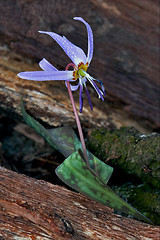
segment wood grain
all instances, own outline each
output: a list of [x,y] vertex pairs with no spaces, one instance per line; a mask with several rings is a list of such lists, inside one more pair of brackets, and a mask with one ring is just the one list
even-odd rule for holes
[[0,167],[0,238],[9,240],[21,238],[32,239],[41,239],[45,240],[52,239],[94,239],[104,240],[115,239],[137,239],[158,240],[160,232],[160,228],[157,226],[152,226],[132,219],[126,218],[113,214],[111,209],[93,201],[80,194],[70,191],[63,187],[51,184],[41,180],[36,180],[20,174],[7,170],[4,168]]
[[[89,111],[88,104],[86,101],[83,118],[94,125],[102,121],[101,125],[108,125],[108,113],[112,118],[116,115],[114,122],[121,118],[125,121],[126,117],[135,120],[140,121],[140,124],[149,126],[153,129],[158,129],[160,126],[159,111],[159,95],[158,91],[159,79],[159,39],[158,12],[159,6],[157,0],[147,0],[143,1],[133,0],[115,0],[114,2],[110,0],[92,0],[62,1],[48,0],[44,2],[37,0],[32,1],[26,0],[18,0],[13,3],[9,0],[2,0],[0,3],[1,14],[0,15],[0,35],[1,55],[13,71],[10,76],[4,77],[8,69],[3,63],[0,67],[5,67],[5,73],[0,68],[0,87],[4,93],[0,93],[0,106],[3,111],[9,108],[15,113],[16,98],[18,95],[18,84],[20,84],[20,91],[24,84],[26,99],[29,99],[28,107],[40,118],[50,124],[55,125],[60,125],[66,122],[66,117],[72,121],[72,116],[70,115],[69,106],[64,85],[55,82],[48,85],[48,93],[43,94],[43,89],[42,85],[27,83],[18,83],[14,76],[19,71],[39,69],[34,65],[27,68],[24,63],[28,58],[32,60],[30,63],[36,62],[45,57],[55,66],[60,69],[64,69],[70,61],[57,44],[49,37],[38,33],[38,30],[52,31],[64,35],[74,43],[81,47],[86,51],[87,49],[87,38],[85,26],[81,23],[73,20],[72,17],[77,16],[81,16],[90,23],[94,33],[94,57],[91,65],[88,71],[94,77],[103,81],[107,91],[107,95],[105,99],[105,104],[101,104],[97,97],[96,93],[90,88],[91,93],[95,110],[101,110],[97,114]],[[14,52],[21,54],[22,58],[18,57],[19,67],[12,66],[12,57]],[[54,93],[52,94],[54,109],[52,109],[48,99],[51,95],[54,88],[56,88],[56,97]],[[8,82],[12,79],[14,86],[8,86]],[[49,107],[45,111],[42,101]],[[94,120],[98,114],[100,119]],[[55,108],[59,105],[58,110]],[[38,110],[36,111],[37,106],[39,106]],[[32,107],[29,104],[30,100]]]

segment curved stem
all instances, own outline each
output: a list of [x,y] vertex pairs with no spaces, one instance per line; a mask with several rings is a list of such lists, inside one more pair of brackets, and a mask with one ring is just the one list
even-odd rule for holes
[[[73,109],[77,125],[79,133],[81,143],[84,156],[84,158],[88,166],[89,166],[89,162],[86,149],[84,138],[82,130],[81,125],[78,114],[76,108],[74,100],[71,89],[69,81],[66,81],[69,94]],[[72,63],[71,63],[67,65],[65,70],[69,70],[67,69],[71,66],[74,67],[76,66]]]

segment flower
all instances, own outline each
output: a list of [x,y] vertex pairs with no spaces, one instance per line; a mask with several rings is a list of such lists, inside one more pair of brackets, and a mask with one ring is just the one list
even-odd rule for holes
[[[76,91],[79,87],[79,98],[80,112],[82,112],[83,104],[83,87],[85,88],[87,96],[91,110],[93,109],[89,93],[86,84],[87,80],[89,81],[97,93],[99,98],[100,98],[104,101],[105,90],[103,84],[100,80],[95,79],[88,74],[87,70],[92,59],[93,53],[93,35],[92,30],[90,26],[83,18],[79,17],[74,17],[74,20],[78,20],[84,23],[87,29],[88,35],[88,52],[86,56],[83,50],[69,41],[66,37],[62,36],[52,32],[38,31],[41,33],[47,34],[53,38],[61,47],[72,61],[73,63],[68,64],[65,71],[60,71],[58,70],[44,58],[40,61],[39,65],[43,71],[22,72],[17,75],[23,79],[39,81],[58,80],[63,80],[71,82],[75,82],[79,79],[78,85],[70,85],[72,91]],[[101,86],[101,91],[96,85],[95,81],[99,82]],[[74,70],[68,70],[71,65]]]

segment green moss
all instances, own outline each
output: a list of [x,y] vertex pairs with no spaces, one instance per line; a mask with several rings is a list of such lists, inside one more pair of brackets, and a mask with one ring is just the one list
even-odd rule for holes
[[154,223],[157,225],[160,225],[160,191],[155,192],[154,190],[149,189],[144,185],[140,185],[137,187],[133,185],[129,184],[126,184],[122,186],[115,186],[113,187],[114,191],[118,194],[122,196],[137,209],[143,214],[147,217]]
[[160,135],[156,134],[146,135],[141,135],[139,132],[132,128],[122,128],[118,130],[108,131],[103,128],[99,130],[94,130],[90,133],[89,138],[87,145],[90,151],[94,153],[95,155],[108,164],[110,164],[114,167],[117,167],[121,169],[125,172],[141,179],[145,183],[149,184],[156,188],[160,188],[160,143]]
[[[112,189],[116,190],[117,193],[125,197],[131,205],[138,209],[142,213],[156,224],[160,225],[160,135],[156,134],[142,135],[136,130],[132,128],[122,128],[118,130],[107,131],[107,130],[103,128],[91,131],[88,137],[87,146],[88,149],[99,158],[114,168],[114,173],[111,179],[110,185]],[[136,181],[136,184],[142,184],[138,187],[134,186]],[[127,185],[128,182],[131,182],[131,185]],[[118,188],[113,187],[118,184]],[[124,185],[122,184],[127,183]]]

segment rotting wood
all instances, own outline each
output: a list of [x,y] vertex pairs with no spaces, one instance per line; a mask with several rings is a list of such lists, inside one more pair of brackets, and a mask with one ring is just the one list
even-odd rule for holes
[[[19,111],[18,105],[19,95],[22,94],[27,102],[28,109],[36,116],[42,120],[54,126],[58,126],[66,122],[73,123],[73,118],[69,105],[68,98],[64,84],[56,83],[41,84],[35,83],[28,83],[15,77],[16,73],[20,71],[34,70],[39,68],[33,66],[25,65],[24,62],[27,57],[33,60],[39,60],[45,57],[54,65],[60,69],[64,68],[68,63],[68,59],[58,45],[48,36],[41,35],[36,31],[40,30],[53,31],[65,36],[85,50],[87,45],[87,38],[85,26],[80,23],[74,21],[72,17],[77,16],[81,16],[89,22],[93,29],[95,46],[94,53],[94,57],[89,69],[89,73],[95,77],[103,81],[108,93],[104,105],[98,100],[95,91],[91,90],[93,105],[96,111],[90,112],[86,102],[82,118],[83,123],[88,122],[89,126],[97,124],[105,125],[110,124],[108,119],[113,118],[113,123],[119,125],[126,124],[126,114],[130,122],[129,115],[133,117],[142,119],[142,124],[146,123],[156,130],[160,126],[159,117],[159,101],[158,86],[159,68],[158,13],[158,1],[154,0],[138,1],[140,0],[119,0],[113,1],[109,0],[71,1],[59,1],[47,0],[44,4],[41,0],[27,1],[16,0],[15,4],[10,4],[10,0],[2,0],[0,3],[1,12],[0,17],[1,57],[0,82],[0,109],[15,113]],[[23,56],[21,59],[15,56],[18,62],[13,61],[13,56],[15,51]]]
[[138,221],[113,214],[111,209],[93,201],[78,193],[73,192],[63,187],[51,184],[41,180],[36,180],[28,177],[8,170],[4,168],[0,167],[0,238],[10,240],[20,238],[45,240],[54,239],[62,240],[65,239],[97,239],[101,240],[120,239],[137,239],[158,240],[160,235],[160,227],[149,225]]

